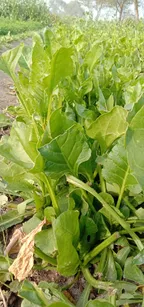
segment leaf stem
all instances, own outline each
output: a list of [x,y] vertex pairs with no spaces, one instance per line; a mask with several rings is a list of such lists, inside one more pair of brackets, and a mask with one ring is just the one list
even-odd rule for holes
[[56,215],[59,215],[60,213],[59,207],[57,202],[56,197],[51,184],[50,180],[46,175],[42,173],[41,176],[42,174],[43,181],[46,185],[48,191],[51,198],[53,207],[56,213]]
[[44,253],[37,247],[35,247],[35,251],[34,249],[36,255],[41,259],[46,261],[50,264],[56,266],[57,264],[57,263],[56,259],[49,256]]
[[92,188],[90,187],[89,186],[73,176],[68,176],[67,179],[68,182],[72,184],[85,190],[94,196],[111,215],[129,234],[133,239],[139,250],[141,251],[144,247],[141,241],[137,235],[132,231],[128,223],[120,217],[114,209]]
[[85,191],[83,191],[83,193],[84,197],[88,204],[93,213],[96,214],[97,212],[91,201]]
[[118,208],[119,209],[121,202],[124,192],[127,178],[129,171],[129,165],[128,167],[124,177],[120,192],[116,206],[116,208]]
[[139,218],[139,217],[135,208],[130,202],[128,199],[128,197],[125,197],[123,200],[127,207],[129,207],[132,212]]
[[52,95],[51,93],[49,100],[48,108],[47,117],[47,122],[49,125],[49,122],[51,114],[52,100]]
[[94,258],[104,249],[114,242],[115,241],[120,237],[120,234],[117,232],[114,233],[114,234],[109,237],[109,238],[105,240],[97,246],[84,257],[84,260],[83,265],[85,266]]
[[85,278],[89,284],[93,287],[98,289],[102,289],[107,291],[112,290],[114,286],[113,283],[109,282],[100,281],[95,279],[90,273],[88,268],[82,268],[82,272]]
[[115,307],[116,307],[116,293],[115,293],[111,295],[110,296],[109,300],[111,304]]
[[105,193],[106,193],[106,188],[104,179],[102,175],[102,169],[100,163],[98,166],[99,180],[100,178],[101,191]]
[[144,223],[144,219],[139,219],[135,218],[133,219],[131,218],[127,220],[127,223],[131,224],[140,223]]
[[[144,231],[144,226],[138,226],[140,227],[131,228],[132,231],[135,232],[140,232]],[[125,230],[119,231],[119,232],[122,236],[123,234],[127,234],[127,231]]]
[[96,269],[95,274],[96,276],[101,274],[102,276],[106,262],[107,252],[107,248],[106,248],[102,251],[100,261],[98,265],[97,270]]

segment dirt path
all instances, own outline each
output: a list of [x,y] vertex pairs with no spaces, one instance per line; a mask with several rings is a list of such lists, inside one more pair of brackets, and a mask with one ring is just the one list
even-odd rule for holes
[[[7,107],[11,105],[15,105],[16,103],[16,98],[15,94],[13,90],[13,83],[10,77],[9,77],[1,71],[0,72],[0,112]],[[11,49],[17,46],[20,42],[18,40],[17,42],[13,42],[7,46],[3,46],[0,50],[0,55],[7,50]],[[29,45],[31,44],[31,40],[32,39],[28,38],[23,42],[27,45]]]

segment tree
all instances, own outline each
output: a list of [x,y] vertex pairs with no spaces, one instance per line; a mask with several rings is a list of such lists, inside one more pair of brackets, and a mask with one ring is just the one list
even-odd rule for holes
[[134,0],[134,1],[135,15],[137,20],[139,20],[139,4],[138,0]]
[[116,3],[116,9],[119,15],[119,21],[121,21],[123,17],[124,10],[128,5],[129,7],[129,3],[130,4],[128,0],[117,0]]
[[[111,9],[115,10],[115,15],[117,19],[119,19],[120,22],[123,18],[124,14],[124,12],[125,14],[133,0],[106,0],[106,4],[105,5],[106,7],[110,7]],[[102,0],[98,0],[100,1]]]

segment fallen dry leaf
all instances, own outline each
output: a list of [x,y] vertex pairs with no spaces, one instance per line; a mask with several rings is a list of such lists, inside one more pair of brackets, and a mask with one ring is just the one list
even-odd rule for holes
[[7,246],[4,252],[5,255],[9,254],[10,255],[16,253],[18,253],[20,249],[22,240],[24,237],[25,236],[22,230],[22,227],[21,227],[17,229],[16,229],[13,234],[8,245]]
[[34,261],[33,257],[34,249],[34,238],[37,233],[40,232],[43,226],[46,222],[46,219],[44,219],[38,226],[22,239],[22,245],[19,252],[17,257],[14,261],[12,265],[10,266],[9,270],[15,277],[17,279],[20,281],[24,280],[29,274],[33,266]]

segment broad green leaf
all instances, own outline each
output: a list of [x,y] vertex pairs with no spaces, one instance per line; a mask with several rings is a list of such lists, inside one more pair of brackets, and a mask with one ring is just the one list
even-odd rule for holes
[[[22,191],[22,192],[27,193],[26,197],[32,197],[31,193],[34,189],[34,182],[35,180],[33,175],[29,173],[27,173],[25,169],[18,165],[12,162],[10,162],[4,158],[0,156],[0,175],[5,181],[4,185],[5,185],[3,192],[14,195],[17,194]],[[15,179],[15,180],[12,179],[16,178]]]
[[131,121],[131,122],[126,135],[126,147],[128,155],[128,159],[130,166],[131,169],[134,175],[137,179],[143,189],[144,187],[144,175],[143,177],[144,169],[144,161],[143,157],[144,149],[144,120],[143,122],[144,114],[144,105],[136,114]]
[[46,218],[48,222],[52,222],[54,219],[56,215],[55,211],[53,207],[46,207],[44,211],[44,215]]
[[17,280],[13,280],[9,285],[11,292],[16,293],[20,290],[21,286],[21,283]]
[[[34,90],[34,87],[39,87],[39,82],[41,85],[42,80],[47,76],[49,75],[50,66],[50,62],[48,57],[44,49],[44,47],[38,36],[36,35],[34,39],[35,39],[34,45],[32,51],[32,57],[31,62],[32,60],[31,66],[29,82],[33,90]],[[35,90],[36,92],[36,89]],[[35,96],[35,93],[34,94]]]
[[38,286],[42,289],[45,290],[47,289],[51,291],[49,292],[51,292],[53,296],[53,300],[54,300],[58,299],[57,300],[62,302],[66,304],[68,304],[69,307],[72,307],[73,305],[74,304],[70,303],[68,299],[65,295],[61,290],[62,289],[59,289],[57,284],[45,282],[43,281],[41,281]]
[[101,114],[104,112],[104,113],[108,111],[107,106],[106,100],[103,94],[101,89],[99,87],[98,91],[99,89],[99,100],[97,101],[97,105],[98,109]]
[[21,307],[39,307],[40,305],[35,304],[25,299],[24,299],[21,304]]
[[19,45],[19,46],[11,50],[6,51],[1,57],[0,60],[0,70],[2,70],[13,78],[15,74],[15,69],[21,56],[23,48],[23,45]]
[[20,297],[21,297],[37,305],[44,307],[48,305],[48,301],[45,296],[43,292],[37,285],[30,282],[26,280],[23,283],[21,288],[19,292]]
[[113,148],[107,156],[108,157],[104,160],[102,173],[105,180],[109,183],[114,184],[114,183],[118,185],[120,189],[123,188],[123,190],[127,189],[132,186],[137,185],[137,181],[133,175],[130,169],[127,159],[127,154],[126,150],[124,146],[124,140],[122,137],[118,142]]
[[65,113],[64,113],[59,109],[58,109],[54,112],[53,112],[51,116],[49,126],[50,124],[50,131],[52,138],[54,138],[60,135],[60,134],[64,134],[66,130],[67,130],[75,124],[75,122],[67,117],[66,117]]
[[133,294],[137,289],[137,285],[135,285],[132,281],[132,283],[124,281],[116,281],[115,283],[115,287],[119,290],[121,290],[119,291],[125,290],[125,292],[128,292]]
[[47,255],[53,256],[57,249],[56,244],[56,243],[53,231],[53,229],[51,228],[43,230],[42,231],[37,234],[36,233],[35,239],[35,243],[36,245],[40,250]]
[[98,240],[103,240],[107,238],[111,235],[110,231],[107,225],[106,224],[106,223],[102,214],[98,211],[95,215],[95,216],[94,220],[98,228],[97,237]]
[[90,70],[90,72],[91,72],[99,60],[102,55],[102,48],[99,44],[95,44],[90,50],[87,54],[85,58],[85,62],[88,66]]
[[107,257],[107,266],[105,276],[106,274],[106,280],[112,281],[116,281],[117,279],[117,272],[114,259],[112,252],[109,248],[108,250]]
[[40,171],[43,167],[43,163],[42,158],[39,153],[37,149],[38,137],[36,134],[33,124],[29,125],[27,125],[21,122],[15,122],[12,127],[10,136],[8,137],[3,138],[0,144],[0,154],[9,160],[25,168],[26,169],[32,170],[32,168],[34,172],[40,172]]
[[85,288],[82,293],[76,305],[76,307],[85,307],[88,301],[90,293],[92,286],[89,284],[88,283],[85,287]]
[[89,78],[85,80],[81,85],[80,89],[79,90],[82,97],[88,93],[91,92],[91,91],[93,87],[93,83],[91,78]]
[[24,214],[26,209],[26,206],[34,201],[32,200],[34,199],[29,199],[27,200],[26,200],[17,205],[17,209],[19,214]]
[[96,241],[98,229],[96,224],[93,219],[87,216],[82,216],[80,220],[80,231],[81,235],[80,240],[79,246],[80,244],[80,254],[83,255],[89,252],[89,251],[94,245],[94,244]]
[[123,267],[129,254],[131,250],[130,246],[126,246],[122,248],[121,248],[116,255],[116,258],[119,263],[120,263]]
[[117,280],[122,280],[123,276],[123,271],[121,265],[117,262],[115,260],[115,266],[117,274]]
[[58,250],[58,255],[57,259],[58,263],[58,272],[64,276],[71,276],[75,274],[79,265],[79,257],[77,252],[76,249],[79,239],[79,228],[78,215],[79,215],[78,211],[67,211],[63,213],[53,222],[53,228],[56,239]]
[[32,215],[34,216],[31,218],[23,224],[23,231],[27,234],[29,233],[38,226],[41,221],[36,215]]
[[89,147],[84,134],[79,127],[79,126],[76,125],[71,128],[67,130],[64,134],[57,137],[48,144],[40,148],[39,150],[44,159],[45,164],[45,168],[44,169],[46,174],[54,179],[57,179],[62,176],[69,173],[73,174],[78,175],[78,171],[79,165],[90,158],[91,152],[90,148]]
[[130,258],[127,258],[124,269],[124,277],[127,279],[143,285],[144,283],[144,275],[140,269],[139,267],[134,264],[133,263],[133,257],[128,257]]
[[24,218],[24,216],[18,214],[18,211],[13,209],[14,210],[9,211],[6,213],[2,215],[1,214],[0,223],[0,231],[2,231],[14,225],[18,224],[22,222]]
[[24,68],[25,69],[30,70],[30,67],[32,59],[32,48],[29,46],[24,46],[23,51],[22,49],[22,54],[20,58],[18,63],[20,67]]
[[99,142],[101,149],[102,153],[106,151],[112,144],[115,140],[125,133],[127,128],[127,124],[126,119],[127,115],[127,111],[122,108],[123,107],[117,106],[116,106],[109,112],[98,117],[86,130],[87,134],[90,138],[95,139]]
[[86,307],[114,307],[112,304],[107,301],[93,300],[94,301],[90,300],[87,304]]
[[131,121],[137,113],[144,105],[144,97],[142,97],[138,102],[134,104],[133,108],[128,114],[127,120],[130,124]]
[[48,87],[49,85],[48,92],[51,94],[54,89],[58,84],[63,79],[68,76],[71,76],[74,72],[74,66],[72,58],[73,53],[73,49],[71,48],[66,48],[62,47],[57,51],[53,57],[51,65],[51,71],[50,76],[48,80]]
[[5,115],[6,114],[0,113],[0,128],[5,128],[3,127],[11,126],[12,122],[12,120]]
[[0,255],[0,282],[4,282],[9,281],[11,280],[11,276],[9,272],[8,271],[9,266],[10,264],[10,260],[7,259],[9,258],[2,256],[4,255]]
[[137,265],[141,265],[144,264],[144,249],[138,253],[133,259],[133,264]]
[[49,307],[71,307],[72,305],[61,302],[55,302],[51,304],[50,303]]

